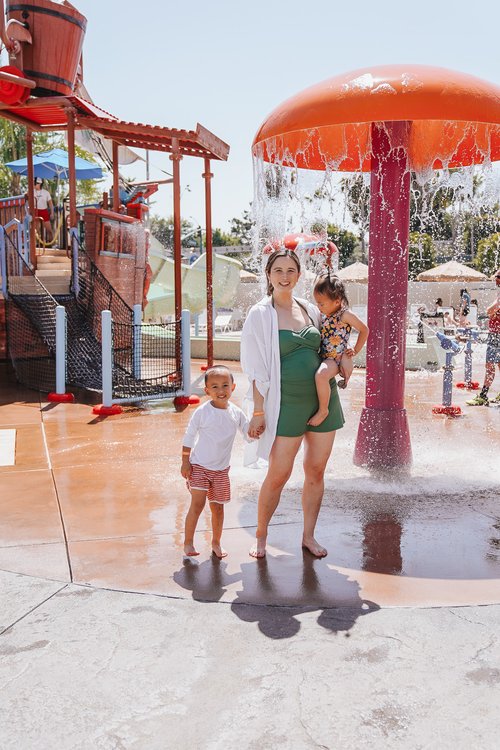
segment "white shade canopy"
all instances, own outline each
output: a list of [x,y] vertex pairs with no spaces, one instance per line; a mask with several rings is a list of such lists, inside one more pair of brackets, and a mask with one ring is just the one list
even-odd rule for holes
[[355,281],[363,283],[368,283],[368,266],[365,264],[360,262],[356,262],[340,270],[335,275],[343,281]]
[[485,280],[489,278],[484,274],[456,261],[448,261],[448,262],[422,272],[417,277],[417,281],[456,281],[471,282]]

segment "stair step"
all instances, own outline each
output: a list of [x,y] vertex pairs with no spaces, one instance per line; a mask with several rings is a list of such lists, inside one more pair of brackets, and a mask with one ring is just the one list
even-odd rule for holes
[[49,268],[51,269],[37,269],[36,273],[37,277],[42,278],[52,278],[63,277],[63,278],[71,276],[71,269],[55,269]]
[[57,283],[52,281],[53,282],[44,283],[44,285],[47,290],[52,296],[59,295],[68,295],[70,292],[70,286],[69,282],[61,282]]
[[40,293],[41,289],[39,283],[37,283],[36,279],[30,276],[24,277],[15,277],[9,276],[9,291],[13,294],[27,294]]
[[37,258],[50,257],[67,257],[67,251],[63,249],[56,249],[58,248],[48,249],[44,250],[40,248],[37,248]]
[[64,256],[37,256],[37,269],[43,266],[66,265],[71,266],[71,259]]

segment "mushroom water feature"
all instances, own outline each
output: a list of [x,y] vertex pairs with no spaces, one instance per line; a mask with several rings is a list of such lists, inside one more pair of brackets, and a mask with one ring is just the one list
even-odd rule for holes
[[265,120],[256,134],[252,149],[255,163],[299,170],[360,173],[370,172],[368,321],[370,332],[367,348],[366,398],[360,421],[353,461],[374,471],[407,470],[412,462],[411,440],[404,399],[411,171],[428,176],[435,170],[491,163],[500,160],[500,88],[470,75],[439,68],[416,65],[391,65],[353,71],[324,81],[301,92],[280,104]]

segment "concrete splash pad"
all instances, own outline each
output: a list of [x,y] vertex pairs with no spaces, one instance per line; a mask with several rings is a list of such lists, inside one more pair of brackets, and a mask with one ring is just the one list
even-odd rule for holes
[[[289,607],[289,627],[296,613],[342,607],[356,617],[382,607],[439,606],[500,603],[500,531],[498,458],[500,408],[464,408],[464,416],[456,420],[431,416],[431,406],[440,400],[441,378],[439,373],[407,373],[407,404],[415,456],[411,478],[378,480],[352,465],[353,446],[363,399],[364,373],[357,371],[342,398],[348,424],[338,435],[326,478],[326,492],[317,535],[329,550],[328,558],[316,560],[301,550],[300,469],[299,460],[273,521],[267,560],[256,561],[247,556],[255,530],[257,493],[265,470],[242,468],[242,441],[236,444],[232,470],[233,500],[227,510],[223,542],[230,555],[221,562],[210,555],[209,512],[201,518],[197,540],[201,555],[195,560],[182,560],[182,530],[189,497],[179,472],[180,443],[190,410],[178,415],[166,404],[105,419],[94,418],[88,405],[38,405],[33,392],[5,388],[0,405],[0,426],[17,428],[16,465],[2,468],[2,529],[0,544],[0,569],[85,586],[212,602],[229,602],[241,617],[241,604]],[[245,379],[237,374],[236,402],[245,392]],[[462,405],[469,395],[457,391],[455,400]],[[258,617],[255,607],[247,609],[249,617]]]

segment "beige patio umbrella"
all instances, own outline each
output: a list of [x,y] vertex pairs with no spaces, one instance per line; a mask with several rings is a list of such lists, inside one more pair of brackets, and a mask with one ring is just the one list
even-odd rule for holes
[[416,277],[418,281],[427,282],[453,281],[468,282],[474,282],[483,280],[487,280],[488,277],[484,274],[456,261],[448,261],[448,262],[422,272]]
[[343,281],[364,283],[368,283],[368,266],[365,264],[360,262],[356,262],[336,272],[336,275]]

